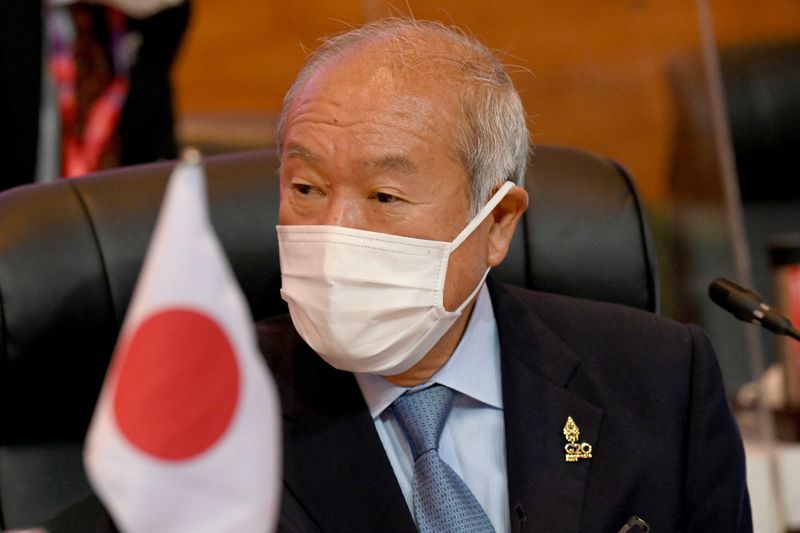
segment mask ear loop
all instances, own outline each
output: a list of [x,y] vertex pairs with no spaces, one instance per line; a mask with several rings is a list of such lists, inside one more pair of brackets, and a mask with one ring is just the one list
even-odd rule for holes
[[[451,243],[449,247],[449,251],[455,250],[477,227],[494,209],[506,195],[515,185],[512,181],[506,181],[491,198],[481,209],[478,213],[462,231]],[[490,271],[490,267],[487,267],[481,279],[468,297],[452,312],[460,315],[470,302],[475,298],[483,285]]]
[[481,279],[472,292],[459,306],[453,313],[456,313],[460,315],[467,306],[476,296],[482,287],[489,273],[491,268],[488,266]]
[[448,247],[451,252],[460,246],[472,233],[494,209],[506,195],[515,185],[512,181],[506,181],[482,208],[477,214],[450,244]]

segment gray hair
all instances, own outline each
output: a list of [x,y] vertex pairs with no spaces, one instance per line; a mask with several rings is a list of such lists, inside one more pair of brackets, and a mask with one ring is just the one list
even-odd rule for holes
[[523,186],[529,149],[529,138],[524,110],[519,96],[504,66],[484,44],[456,29],[437,22],[398,18],[388,18],[369,23],[325,40],[305,64],[285,96],[277,132],[279,154],[282,149],[287,118],[294,99],[310,76],[328,61],[346,51],[368,44],[372,53],[383,53],[389,66],[405,72],[424,68],[454,88],[458,96],[460,112],[458,131],[454,132],[454,154],[463,164],[470,178],[469,196],[471,217],[478,212],[495,188],[508,180]]

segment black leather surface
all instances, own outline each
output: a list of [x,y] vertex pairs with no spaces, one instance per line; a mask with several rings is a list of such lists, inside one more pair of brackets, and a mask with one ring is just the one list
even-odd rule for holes
[[84,473],[82,458],[82,442],[78,440],[63,442],[48,442],[32,444],[8,445],[0,447],[0,493],[5,524],[9,527],[28,527],[42,524],[44,520],[79,502],[93,493]]
[[[800,39],[787,41],[748,43],[720,50],[720,63],[725,104],[731,142],[733,146],[742,201],[746,203],[761,202],[781,202],[800,199],[800,182],[792,171],[796,164],[796,153],[800,135]],[[706,75],[701,57],[697,51],[675,57],[668,67],[668,77],[674,99],[675,131],[670,173],[674,194],[687,198],[718,201],[723,195]]]
[[792,170],[796,165],[796,152],[800,139],[800,40],[749,45],[724,50],[720,56],[726,104],[743,202],[770,201],[780,202],[800,199],[800,181]]
[[[625,170],[606,158],[564,147],[539,147],[536,152],[527,179],[531,201],[522,233],[527,247],[527,257],[525,286],[544,291],[618,303],[653,311],[658,309],[657,265],[644,214],[632,181]],[[519,260],[509,263],[514,271],[520,271]],[[508,282],[517,282],[509,277],[503,276]]]
[[[82,440],[152,232],[165,184],[174,163],[161,163],[120,169],[69,181],[22,187],[0,194],[0,397],[3,407],[0,422],[0,509],[5,515],[4,527],[25,527],[49,519],[44,510],[64,508],[74,502],[67,487],[86,486],[75,480],[74,463],[64,462],[63,454],[47,452],[50,443],[61,449]],[[575,149],[538,146],[528,177],[532,206],[514,239],[509,256],[493,275],[518,285],[656,310],[658,299],[654,257],[638,200],[626,173],[609,160]],[[273,151],[266,150],[206,158],[211,218],[256,319],[284,312],[285,306],[280,297],[276,231],[278,199],[277,162]],[[45,483],[34,471],[42,473],[50,460],[53,477]],[[18,510],[41,510],[40,516]]]

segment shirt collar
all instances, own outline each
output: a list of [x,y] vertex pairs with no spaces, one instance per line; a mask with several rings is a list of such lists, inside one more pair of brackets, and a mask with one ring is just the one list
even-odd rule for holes
[[485,283],[479,292],[467,327],[456,349],[443,367],[426,383],[410,388],[395,385],[378,375],[362,374],[355,374],[356,379],[373,418],[377,418],[401,395],[407,391],[421,389],[436,383],[444,385],[478,401],[502,410],[502,399],[499,339],[491,300]]

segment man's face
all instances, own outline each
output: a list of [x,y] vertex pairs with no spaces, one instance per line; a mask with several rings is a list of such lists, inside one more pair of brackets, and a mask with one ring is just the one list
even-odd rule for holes
[[[401,80],[388,68],[377,63],[363,53],[355,52],[344,58],[334,59],[310,77],[295,98],[285,125],[280,174],[281,197],[279,219],[281,225],[331,225],[440,241],[452,241],[469,221],[468,176],[463,164],[456,159],[453,148],[454,131],[457,126],[457,101],[454,95],[427,77],[412,73]],[[479,282],[487,266],[487,242],[490,223],[488,218],[451,256],[445,286],[445,307],[451,311],[464,301]]]

